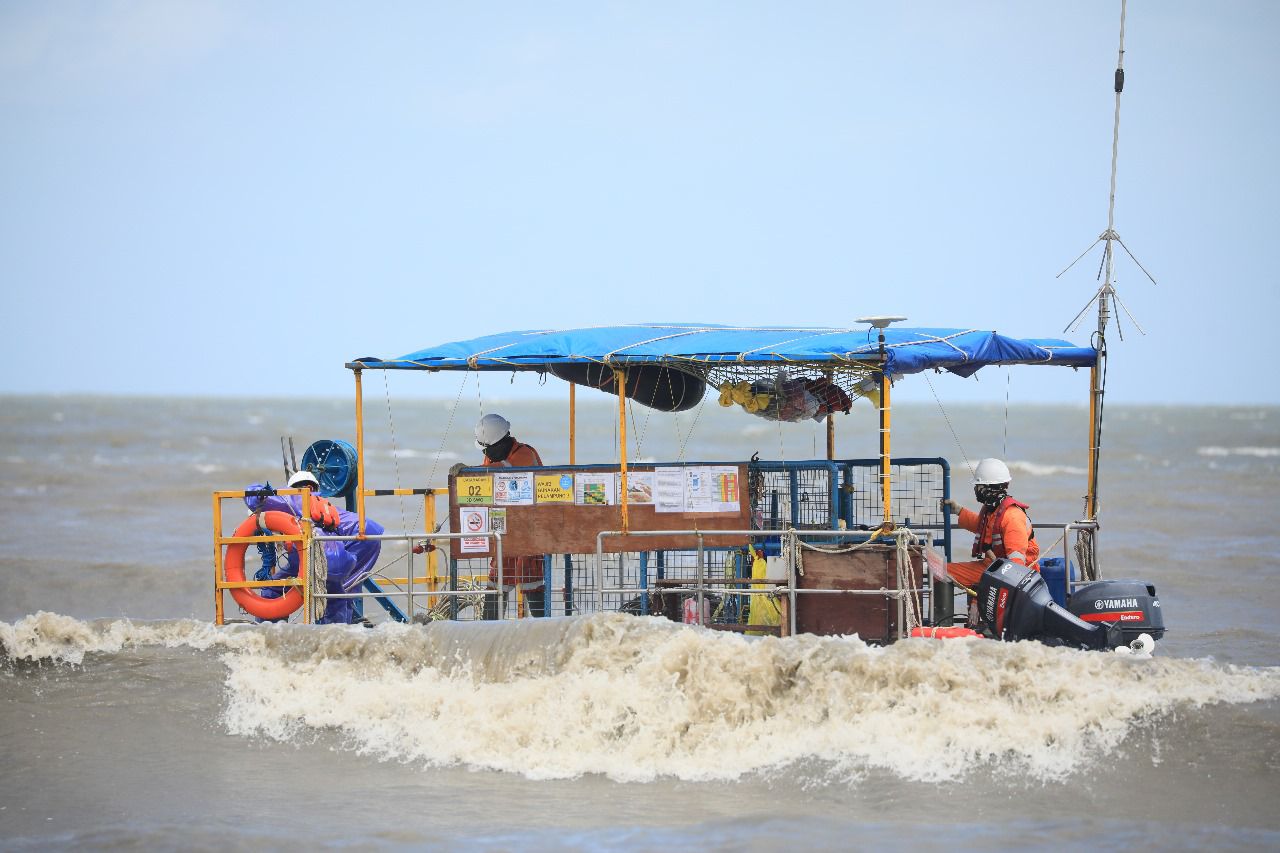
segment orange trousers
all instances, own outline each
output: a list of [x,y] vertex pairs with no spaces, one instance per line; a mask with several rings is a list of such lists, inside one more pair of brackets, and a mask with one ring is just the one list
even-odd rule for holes
[[[991,561],[981,560],[947,563],[947,570],[951,577],[959,583],[971,589],[976,589],[982,575]],[[1036,571],[1040,571],[1037,563],[1032,568]]]

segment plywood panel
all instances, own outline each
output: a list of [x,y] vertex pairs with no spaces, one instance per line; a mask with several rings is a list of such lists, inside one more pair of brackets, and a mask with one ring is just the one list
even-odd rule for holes
[[[814,594],[798,596],[796,618],[797,632],[825,635],[857,634],[864,640],[871,642],[887,642],[897,634],[897,601],[883,596]],[[798,587],[802,589],[893,589],[896,585],[896,547],[889,545],[874,545],[852,552],[835,554],[806,550],[803,556],[803,575],[798,578]],[[918,589],[922,580],[922,560],[918,549],[911,549],[912,568]]]
[[[543,503],[530,506],[489,507],[506,511],[506,531],[503,537],[503,555],[578,553],[595,553],[598,532],[622,530],[621,505],[596,506],[561,503]],[[741,463],[738,467],[738,510],[734,512],[657,512],[652,504],[629,504],[628,509],[628,530],[633,531],[691,530],[708,531],[749,529],[750,507],[747,490],[747,466]],[[650,550],[690,549],[697,547],[693,536],[637,536],[625,537],[607,537],[602,544],[606,552]],[[457,503],[456,477],[449,478],[450,517],[453,530],[460,530],[460,512],[471,507]],[[704,536],[705,547],[733,547],[745,544],[746,537],[737,535]],[[460,541],[453,539],[452,552],[455,557],[491,557],[491,552],[462,553]],[[575,468],[549,467],[537,471],[538,475],[577,473]],[[612,473],[619,469],[592,466],[589,473]],[[628,471],[654,471],[654,466],[628,466]],[[463,476],[472,476],[479,472],[467,471]]]

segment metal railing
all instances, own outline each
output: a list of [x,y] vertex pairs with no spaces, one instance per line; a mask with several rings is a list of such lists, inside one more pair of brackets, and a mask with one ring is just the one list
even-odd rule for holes
[[[456,619],[459,598],[497,596],[496,618],[507,619],[502,532],[450,533],[443,532],[315,537],[304,510],[299,534],[223,536],[220,499],[245,497],[242,491],[215,493],[215,606],[218,625],[223,622],[222,592],[235,588],[302,587],[304,622],[310,621],[311,599],[403,598],[408,620],[416,616],[419,599],[426,598],[428,611],[440,597],[455,602],[449,618]],[[304,555],[311,541],[318,538],[338,542],[369,540],[436,543],[465,538],[483,538],[493,542],[496,585],[486,582],[483,588],[458,589],[458,561],[451,558],[448,586],[441,588],[432,553],[426,557],[427,570],[418,576],[412,546],[406,550],[406,576],[390,578],[374,571],[370,576],[402,589],[343,593],[313,592],[305,580],[290,578],[264,580],[226,581],[223,560],[223,546],[239,543],[254,544],[298,542]],[[588,592],[597,613],[606,611],[606,595],[653,592],[662,584],[643,579],[639,585],[626,586],[621,571],[618,576],[619,586],[606,586],[604,539],[616,537],[688,537],[695,557],[695,577],[681,579],[681,586],[695,593],[699,621],[703,619],[706,594],[732,587],[731,596],[775,596],[782,585],[788,600],[788,629],[794,635],[800,595],[846,595],[879,596],[897,601],[897,634],[906,637],[905,597],[914,590],[902,589],[902,566],[897,566],[896,580],[893,588],[859,589],[800,588],[793,553],[784,562],[785,580],[750,578],[717,578],[708,574],[706,537],[740,536],[749,539],[775,536],[831,539],[847,542],[893,541],[869,531],[801,529],[788,529],[712,530],[599,531],[596,538],[594,588]],[[1091,581],[1071,578],[1071,531],[1098,530],[1097,522],[1079,521],[1067,523],[1036,523],[1037,531],[1062,530],[1065,592]],[[939,591],[926,571],[917,593],[935,608]],[[955,529],[949,523],[911,525],[911,534],[938,529],[948,534]],[[543,613],[551,614],[551,583],[545,587]],[[572,586],[572,571],[566,567],[566,593]],[[300,576],[306,578],[305,555],[300,561]],[[934,537],[922,537],[926,543],[936,544]],[[762,589],[748,588],[759,584],[774,587]],[[279,490],[283,494],[294,494],[292,490]],[[303,495],[304,509],[309,500]]]
[[[637,590],[628,587],[608,588],[604,587],[603,564],[603,543],[605,538],[617,537],[670,536],[690,536],[696,541],[697,569],[695,592],[697,612],[702,620],[705,593],[724,584],[707,577],[706,571],[704,538],[708,536],[795,536],[851,539],[850,532],[845,530],[723,530],[703,531],[693,530],[631,531],[600,531],[597,535],[595,593],[597,611],[604,611],[604,595],[633,592]],[[796,633],[797,606],[799,595],[865,595],[896,599],[898,608],[897,631],[899,640],[907,636],[905,607],[908,590],[903,590],[900,581],[896,581],[894,589],[856,589],[801,588],[797,585],[794,561],[789,558],[785,563],[788,606],[788,628],[791,635]],[[736,589],[733,595],[774,595],[772,590]],[[896,566],[895,578],[900,579],[903,575],[900,564]],[[752,580],[758,583],[779,583],[772,580]]]
[[[215,624],[225,623],[223,593],[231,590],[293,587],[300,588],[303,598],[301,610],[304,624],[311,621],[312,599],[365,599],[404,598],[408,618],[413,619],[416,596],[436,596],[500,595],[499,612],[505,616],[505,603],[502,599],[502,534],[490,532],[475,534],[428,532],[412,534],[316,535],[310,515],[311,491],[306,489],[278,489],[265,496],[296,497],[301,498],[301,512],[293,517],[298,521],[299,533],[264,535],[259,531],[247,536],[224,535],[223,500],[242,500],[250,493],[245,490],[221,490],[213,492]],[[360,583],[375,577],[390,584],[402,585],[403,589],[393,592],[383,590],[345,593],[313,592],[307,578],[310,570],[308,555],[312,542],[318,539],[341,542],[374,540],[416,542],[457,539],[465,538],[492,539],[496,555],[498,590],[464,590],[436,588],[440,578],[434,571],[433,553],[426,556],[427,569],[420,578],[416,572],[412,546],[407,551],[406,578],[388,578],[374,571],[356,581]],[[225,548],[229,545],[274,545],[280,543],[298,543],[298,576],[260,580],[228,581],[225,575]],[[424,494],[427,505],[425,515],[427,527],[434,526],[434,506],[429,502],[441,490],[365,490],[368,496]],[[418,583],[426,583],[428,590],[421,592],[414,590]]]

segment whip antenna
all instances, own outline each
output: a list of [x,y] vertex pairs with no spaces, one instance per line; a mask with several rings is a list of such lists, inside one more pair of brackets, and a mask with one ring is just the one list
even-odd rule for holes
[[[1107,228],[1092,244],[1055,277],[1060,278],[1100,243],[1104,243],[1104,252],[1098,275],[1103,282],[1093,297],[1063,331],[1073,331],[1089,308],[1096,302],[1098,306],[1098,336],[1104,339],[1107,326],[1113,313],[1112,304],[1118,305],[1141,334],[1145,332],[1119,297],[1115,289],[1113,276],[1114,244],[1119,244],[1153,284],[1157,282],[1127,247],[1114,228],[1114,217],[1118,156],[1121,96],[1124,85],[1124,35],[1127,0],[1121,0],[1121,9],[1118,58],[1114,78],[1115,100],[1108,214]],[[1117,313],[1116,318],[1117,331],[1123,341],[1123,334]]]

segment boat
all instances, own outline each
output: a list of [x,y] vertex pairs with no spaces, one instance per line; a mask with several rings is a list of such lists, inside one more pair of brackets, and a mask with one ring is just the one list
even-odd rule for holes
[[[897,458],[892,455],[892,388],[928,370],[967,378],[992,365],[1088,370],[1091,390],[1099,384],[1100,349],[1054,338],[1016,338],[977,328],[904,328],[899,317],[873,316],[850,327],[746,327],[693,323],[645,323],[572,329],[519,330],[431,346],[394,358],[364,357],[348,363],[355,385],[355,444],[326,440],[307,448],[301,465],[318,476],[321,496],[343,499],[364,524],[370,499],[388,495],[422,495],[424,532],[376,537],[438,548],[400,577],[369,578],[357,596],[380,601],[394,620],[477,619],[481,598],[497,598],[500,618],[528,618],[519,589],[507,608],[506,556],[540,556],[550,615],[569,616],[612,611],[664,616],[710,629],[782,636],[803,633],[858,636],[876,644],[917,637],[988,636],[1006,640],[1033,639],[1097,649],[1143,647],[1164,633],[1156,589],[1143,581],[1100,579],[1096,558],[1096,444],[1091,442],[1086,518],[1035,524],[1039,531],[1063,531],[1060,567],[1080,562],[1079,578],[1068,569],[1048,577],[1002,560],[987,570],[978,589],[960,591],[926,566],[933,555],[949,562],[954,544],[951,518],[940,505],[952,496],[952,467],[946,458]],[[532,373],[569,382],[569,464],[527,468],[456,467],[443,485],[410,489],[371,489],[364,470],[363,379],[367,371]],[[723,405],[774,422],[826,421],[828,457],[796,461],[751,459],[639,462],[627,458],[628,407],[685,410],[696,393],[695,405]],[[249,544],[290,543],[315,560],[318,535],[305,508],[295,519],[251,516],[229,535],[222,525],[221,501],[246,499],[244,490],[216,493],[215,611],[224,622],[223,592],[233,592],[254,616],[280,618],[280,598],[271,599],[270,611],[254,612],[254,590],[282,582],[246,579],[243,559]],[[576,463],[576,393],[579,386],[617,397],[619,459]],[[872,401],[880,423],[879,456],[867,459],[836,458],[835,419],[860,399]],[[303,622],[314,618],[315,605],[330,597],[302,568],[291,602]],[[447,504],[445,524],[435,523],[436,499]],[[965,599],[973,598],[981,618],[974,622]],[[491,564],[497,573],[496,584],[485,584]],[[363,527],[348,539],[369,537]]]

